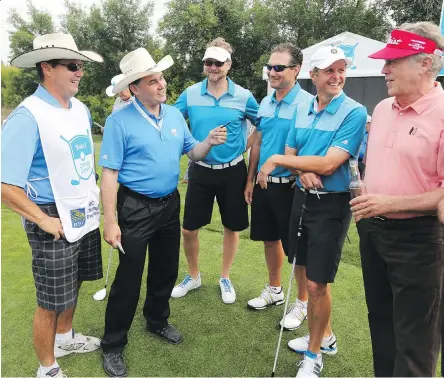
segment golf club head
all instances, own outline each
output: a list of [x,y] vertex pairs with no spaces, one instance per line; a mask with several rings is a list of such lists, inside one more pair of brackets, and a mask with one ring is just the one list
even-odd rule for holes
[[93,295],[93,299],[97,301],[101,301],[105,299],[107,292],[106,293],[106,288],[104,288],[100,290]]

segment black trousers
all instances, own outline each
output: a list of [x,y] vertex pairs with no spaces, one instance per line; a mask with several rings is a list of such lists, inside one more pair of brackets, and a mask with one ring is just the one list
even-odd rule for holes
[[360,246],[364,283],[372,345],[375,376],[435,376],[440,345],[441,323],[442,319],[444,260],[443,228],[434,217],[421,217],[406,220],[383,220],[375,218],[360,220],[357,225],[360,238]]
[[105,332],[101,345],[104,352],[122,352],[128,341],[127,335],[132,323],[139,299],[141,284],[145,263],[147,247],[149,256],[146,297],[143,312],[147,325],[151,329],[163,328],[167,324],[170,313],[169,299],[178,274],[180,239],[180,196],[177,190],[168,196],[158,199],[152,199],[132,191],[121,185],[119,189],[117,201],[118,221],[122,234],[122,244],[125,254],[119,253],[119,263],[114,281],[111,287],[105,318]]

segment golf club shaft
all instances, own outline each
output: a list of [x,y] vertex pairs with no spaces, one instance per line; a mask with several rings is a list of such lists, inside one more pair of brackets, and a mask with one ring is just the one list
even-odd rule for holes
[[295,248],[295,252],[292,264],[292,268],[290,276],[289,283],[287,291],[287,296],[285,302],[283,317],[282,317],[279,337],[277,346],[275,356],[272,373],[271,372],[271,377],[274,377],[276,369],[278,359],[279,351],[283,333],[284,323],[285,316],[287,312],[288,304],[290,299],[291,287],[295,268],[296,264],[296,259],[299,242],[302,232],[302,227],[303,219],[306,209],[306,204],[309,191],[307,189],[304,194],[304,198],[301,210],[301,214],[299,220],[297,236]]
[[107,270],[105,282],[105,290],[107,287],[109,274],[112,257],[113,247],[111,244],[109,255],[108,265]]

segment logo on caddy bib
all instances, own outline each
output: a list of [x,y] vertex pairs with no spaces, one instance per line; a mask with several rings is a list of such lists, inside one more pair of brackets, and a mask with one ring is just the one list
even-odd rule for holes
[[72,138],[68,140],[62,136],[59,137],[65,141],[68,145],[70,149],[77,177],[71,180],[71,185],[79,185],[81,180],[88,180],[94,171],[93,154],[93,150],[89,133],[89,130],[86,130],[86,135],[77,135]]
[[78,209],[70,210],[70,215],[73,229],[74,228],[80,228],[84,226],[86,221],[86,215],[85,208],[80,208]]

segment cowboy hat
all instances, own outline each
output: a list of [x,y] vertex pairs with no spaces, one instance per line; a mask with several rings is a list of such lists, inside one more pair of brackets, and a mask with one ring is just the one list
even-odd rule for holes
[[120,68],[123,74],[123,78],[117,82],[112,90],[112,93],[116,94],[120,92],[133,82],[139,79],[152,74],[161,72],[172,66],[174,62],[170,55],[165,56],[157,64],[145,48],[138,48],[123,57],[120,63]]
[[122,74],[121,74],[114,76],[111,80],[111,85],[107,87],[106,92],[106,94],[110,97],[116,96],[114,95],[116,94],[112,92],[112,91],[114,87],[118,82],[124,78],[124,75]]
[[54,33],[52,34],[47,34],[36,37],[33,41],[33,50],[19,55],[15,57],[11,60],[11,65],[22,68],[26,68],[35,67],[36,63],[42,62],[54,59],[75,59],[87,61],[103,62],[103,58],[97,53],[90,51],[79,51],[73,38],[70,34],[58,33]]

